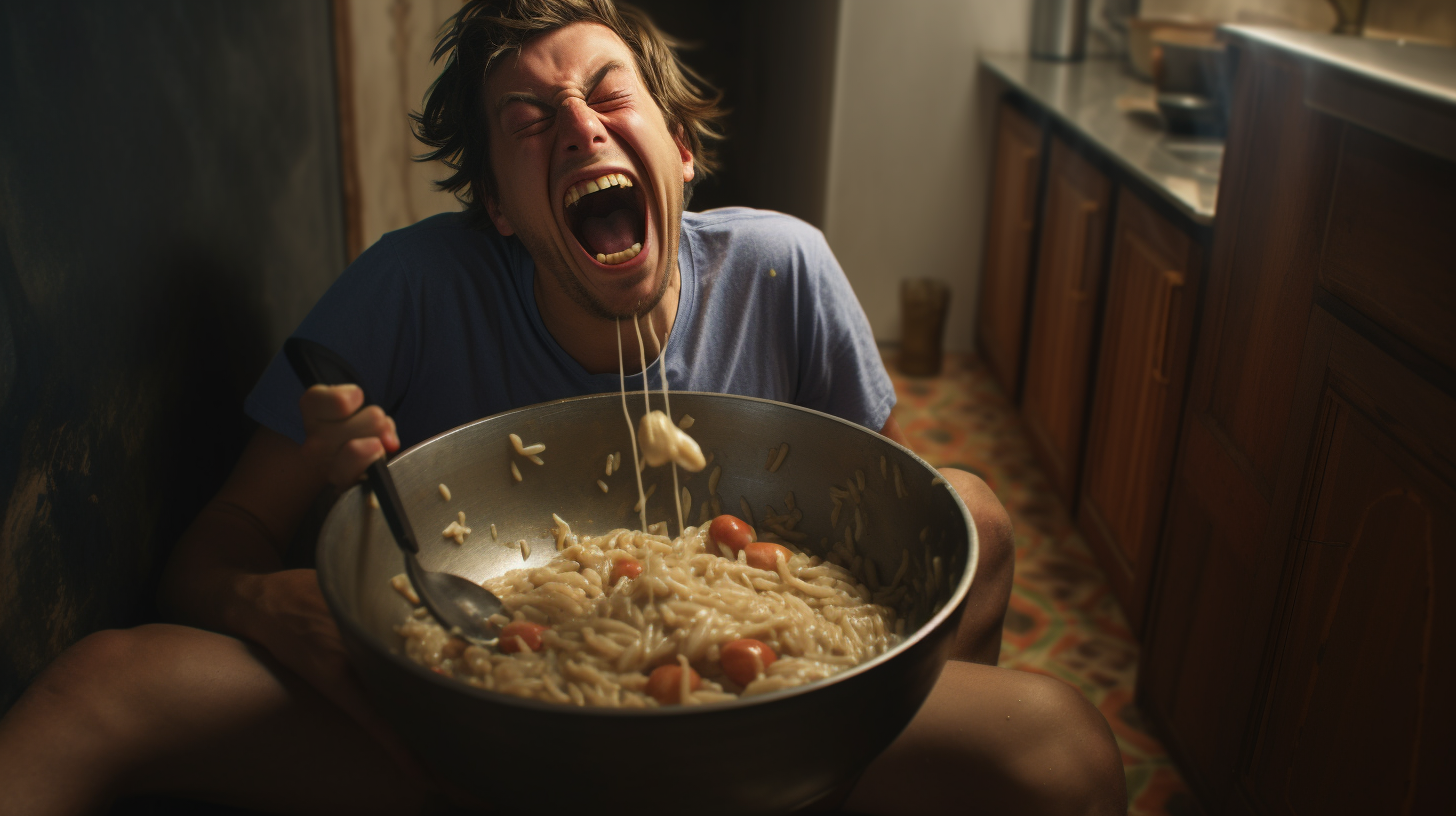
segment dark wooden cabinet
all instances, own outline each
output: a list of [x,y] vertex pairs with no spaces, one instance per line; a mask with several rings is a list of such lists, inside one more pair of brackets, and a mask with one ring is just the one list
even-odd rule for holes
[[1077,519],[1080,529],[1098,557],[1134,631],[1140,630],[1173,462],[1199,288],[1201,249],[1191,238],[1124,187],[1119,197],[1100,350]]
[[1245,783],[1251,799],[1265,813],[1447,813],[1456,798],[1452,751],[1456,729],[1456,614],[1451,603],[1456,592],[1456,446],[1456,398],[1439,391],[1324,310],[1317,308],[1311,319],[1297,403],[1314,409],[1314,430],[1297,496],[1283,604],[1256,741]]
[[1450,813],[1456,808],[1456,787],[1449,772],[1456,758],[1456,705],[1447,699],[1456,680],[1456,617],[1449,608],[1456,589],[1456,392],[1456,273],[1447,235],[1456,218],[1456,165],[1305,104],[1325,68],[1255,42],[1242,43],[1202,321],[1146,625],[1138,694],[1143,711],[1210,812],[1274,814]]
[[1015,399],[1019,385],[1027,300],[1030,280],[1030,259],[1035,223],[1035,209],[1042,154],[1043,130],[1005,101],[998,108],[992,194],[976,332],[982,356],[1009,397]]
[[1087,405],[1099,297],[1104,279],[1104,247],[1112,185],[1106,176],[1059,138],[1053,138],[1047,175],[1022,405],[1022,412],[1033,447],[1058,493],[1071,506],[1075,499]]
[[1154,593],[1149,602],[1137,691],[1146,717],[1161,731],[1184,776],[1214,813],[1226,803],[1256,692],[1260,663],[1275,610],[1287,539],[1273,522],[1279,505],[1293,496],[1276,496],[1280,458],[1291,430],[1289,420],[1328,198],[1328,164],[1338,140],[1338,126],[1303,106],[1303,65],[1273,54],[1264,60],[1251,56],[1240,61],[1235,88],[1236,105],[1225,155],[1203,313]]

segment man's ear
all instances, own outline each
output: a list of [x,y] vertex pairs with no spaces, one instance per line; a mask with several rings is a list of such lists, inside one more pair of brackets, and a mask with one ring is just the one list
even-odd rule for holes
[[676,128],[674,135],[674,140],[678,148],[683,168],[683,183],[691,182],[696,174],[693,154],[687,146],[682,125]]
[[515,231],[510,221],[500,208],[494,196],[487,196],[484,203],[487,214],[501,236],[511,236]]

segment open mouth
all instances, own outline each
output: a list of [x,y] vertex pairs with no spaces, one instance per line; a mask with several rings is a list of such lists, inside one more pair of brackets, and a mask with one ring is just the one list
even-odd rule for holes
[[589,256],[606,265],[618,265],[630,261],[641,252],[646,239],[646,225],[643,202],[639,190],[625,174],[611,173],[595,179],[581,181],[569,188],[565,195],[565,215],[570,231]]

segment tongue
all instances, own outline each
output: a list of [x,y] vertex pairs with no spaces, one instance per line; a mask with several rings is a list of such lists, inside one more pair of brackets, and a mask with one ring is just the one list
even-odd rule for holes
[[639,241],[635,234],[634,216],[627,209],[618,209],[604,216],[585,218],[580,227],[580,233],[584,239],[588,249],[595,254],[610,254],[626,250]]

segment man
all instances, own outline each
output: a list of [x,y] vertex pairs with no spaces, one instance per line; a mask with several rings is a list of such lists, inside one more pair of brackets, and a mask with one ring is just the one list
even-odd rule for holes
[[[420,120],[421,137],[458,168],[446,187],[467,191],[468,214],[441,216],[386,237],[347,271],[298,330],[350,358],[377,404],[366,408],[357,386],[301,388],[277,359],[246,406],[260,426],[227,483],[177,545],[164,588],[164,602],[191,627],[163,625],[91,635],[69,650],[38,679],[0,725],[0,811],[68,814],[90,810],[121,794],[156,790],[273,811],[415,812],[451,799],[410,761],[362,698],[311,570],[283,569],[282,552],[319,494],[356,483],[369,461],[481,415],[545,399],[616,388],[617,336],[633,360],[638,344],[629,319],[641,315],[666,339],[665,366],[673,387],[747,393],[829,410],[903,440],[889,412],[894,398],[861,312],[819,233],[787,217],[742,210],[683,215],[684,188],[702,169],[716,109],[687,77],[664,38],[638,13],[605,0],[484,0],[462,9],[436,52],[450,58]],[[983,544],[982,560],[952,660],[917,718],[848,793],[843,806],[858,812],[1114,813],[1125,809],[1120,759],[1105,721],[1078,693],[1055,680],[994,668],[1011,577],[1011,535],[1006,513],[980,479],[949,469],[945,474],[973,512]]]

